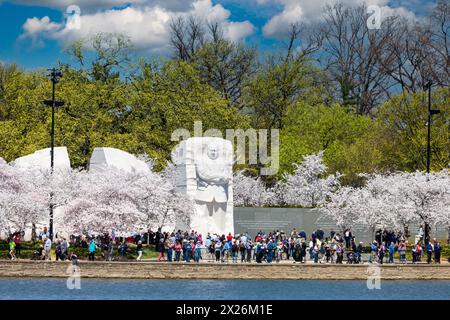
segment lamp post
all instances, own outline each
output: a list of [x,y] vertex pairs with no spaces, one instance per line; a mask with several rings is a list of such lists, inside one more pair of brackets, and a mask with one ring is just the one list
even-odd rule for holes
[[[50,162],[51,174],[53,174],[54,168],[54,145],[55,123],[55,107],[59,107],[64,105],[64,101],[55,101],[55,87],[59,80],[62,76],[62,72],[59,69],[53,68],[49,69],[50,73],[50,79],[52,82],[52,100],[44,100],[44,105],[52,107],[51,130],[51,139],[50,158]],[[53,204],[52,200],[53,194],[52,192],[50,195],[50,211],[49,232],[49,236],[52,241],[53,239]]]
[[[427,182],[429,179],[430,170],[431,152],[431,130],[432,116],[440,113],[440,110],[436,109],[431,109],[431,88],[433,84],[431,81],[428,81],[425,86],[425,87],[428,91],[428,109],[427,132],[427,160],[426,164],[427,178]],[[429,226],[427,222],[425,222],[424,239],[425,242],[429,240]]]

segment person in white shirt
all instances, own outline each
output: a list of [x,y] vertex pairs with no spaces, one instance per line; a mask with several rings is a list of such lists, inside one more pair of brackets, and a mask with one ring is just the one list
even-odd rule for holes
[[422,240],[424,236],[424,231],[422,227],[421,225],[418,231],[418,235],[420,236],[420,240]]
[[311,239],[308,246],[309,250],[310,261],[311,259],[312,261],[314,257],[313,254],[314,242],[311,240],[313,239]]
[[51,260],[50,251],[51,253],[52,240],[51,242],[50,238],[47,238],[45,241],[45,247],[44,245],[45,255],[45,260]]

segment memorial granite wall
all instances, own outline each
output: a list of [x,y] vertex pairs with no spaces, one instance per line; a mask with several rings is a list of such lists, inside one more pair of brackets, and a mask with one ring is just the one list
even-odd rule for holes
[[[234,227],[236,235],[247,231],[253,238],[262,229],[266,234],[274,230],[279,230],[289,234],[294,227],[299,231],[304,229],[309,237],[312,232],[320,227],[324,232],[327,237],[332,229],[337,232],[343,231],[332,221],[322,216],[318,209],[308,208],[269,208],[247,207],[234,207]],[[351,229],[357,241],[362,241],[367,244],[368,242],[373,241],[374,236],[367,226],[357,224]],[[446,226],[440,226],[432,230],[432,236],[442,240],[446,240],[448,236],[448,231]],[[409,227],[411,235],[414,236],[417,232],[419,227],[416,224]]]

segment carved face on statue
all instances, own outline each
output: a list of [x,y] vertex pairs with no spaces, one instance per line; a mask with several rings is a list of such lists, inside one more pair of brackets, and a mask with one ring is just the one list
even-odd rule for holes
[[217,145],[214,143],[212,143],[208,145],[207,153],[208,157],[212,160],[216,160],[219,156],[219,149]]

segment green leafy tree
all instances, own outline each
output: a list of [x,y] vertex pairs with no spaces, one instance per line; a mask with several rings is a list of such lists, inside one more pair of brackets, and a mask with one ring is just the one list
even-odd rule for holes
[[[331,173],[338,171],[344,175],[343,180],[344,183],[355,183],[355,174],[361,171],[352,172],[362,159],[360,158],[348,158],[346,155],[348,149],[357,142],[360,137],[364,136],[374,128],[374,121],[368,117],[358,115],[348,112],[346,108],[337,104],[330,106],[323,105],[311,106],[307,104],[298,103],[287,111],[285,119],[286,124],[281,132],[280,151],[280,174],[287,172],[292,172],[293,168],[292,164],[300,161],[304,155],[316,153],[324,149],[324,160]],[[364,168],[371,172],[373,168]]]
[[300,39],[300,27],[297,25],[292,25],[290,30],[286,52],[268,56],[264,64],[261,64],[257,73],[251,78],[246,87],[244,100],[246,104],[245,111],[253,116],[253,126],[264,128],[277,128],[282,129],[285,124],[286,115],[289,109],[296,105],[297,102],[302,101],[314,105],[321,103],[329,99],[326,88],[324,75],[321,71],[313,65],[310,55],[317,49],[317,42],[320,40],[312,41],[309,45],[299,50],[296,46]]
[[[390,99],[382,106],[377,114],[377,118],[380,128],[379,135],[379,140],[384,140],[382,147],[383,156],[393,164],[392,169],[405,171],[426,170],[427,132],[428,111],[427,98],[427,94],[423,92],[418,93],[412,94],[404,93]],[[449,88],[439,88],[434,91],[431,98],[432,104],[432,108],[441,110],[441,113],[433,116],[431,130],[431,170],[438,171],[449,166],[450,162],[450,92]]]

